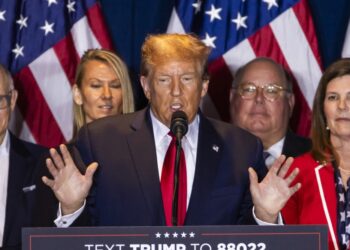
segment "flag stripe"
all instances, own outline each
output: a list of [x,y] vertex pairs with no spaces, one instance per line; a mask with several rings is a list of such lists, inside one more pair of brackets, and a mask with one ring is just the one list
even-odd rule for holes
[[100,46],[107,49],[113,49],[112,41],[109,37],[106,24],[105,25],[104,18],[101,13],[100,4],[99,6],[97,2],[88,10],[86,14],[89,25],[95,36]]
[[350,20],[349,18],[349,22],[348,24],[346,33],[345,38],[345,39],[342,52],[342,56],[343,58],[346,57],[350,57]]
[[[309,108],[311,108],[316,88],[321,75],[321,70],[315,58],[302,29],[301,29],[298,21],[292,9],[289,9],[270,23],[270,25],[280,47],[288,64],[293,71],[296,78],[308,104]],[[298,38],[298,43],[294,42],[296,37]]]
[[320,55],[319,50],[317,38],[313,20],[311,14],[307,0],[301,0],[301,1],[293,6],[293,9],[299,23],[299,27],[302,29],[305,36],[312,51],[313,51],[313,55],[317,61],[320,68],[322,64]]
[[173,8],[173,9],[168,26],[167,31],[167,33],[178,33],[182,34],[186,32],[185,31],[181,22],[180,18],[179,18],[175,8]]
[[71,32],[76,50],[80,57],[82,57],[82,56],[87,49],[92,48],[101,48],[101,46],[90,28],[88,24],[88,21],[86,17],[82,17],[78,22],[74,24],[71,30]]
[[75,48],[71,34],[72,33],[68,33],[66,37],[57,43],[53,48],[55,52],[55,56],[57,57],[60,62],[65,74],[66,74],[70,84],[72,85],[74,82],[76,68],[80,60],[79,56]]
[[284,62],[285,62],[282,52],[269,25],[266,25],[257,32],[248,38],[249,41],[257,57],[269,57],[273,59],[279,63]]
[[[65,139],[55,119],[52,115],[50,110],[40,90],[37,85],[37,83],[29,68],[25,67],[17,74],[15,76],[16,89],[19,91],[18,100],[18,107],[21,112],[23,117],[26,121],[34,138],[37,143],[51,147],[57,146],[60,143],[64,142]],[[16,84],[20,82],[25,82],[25,84]]]
[[256,57],[255,53],[252,48],[248,40],[246,39],[245,39],[236,46],[232,48],[223,55],[224,59],[230,70],[232,74],[233,75],[234,75],[236,70],[241,66],[245,64]]
[[[58,124],[65,138],[65,141],[70,141],[72,134],[72,122],[73,124],[72,116],[72,101],[71,86],[66,75],[62,74],[63,70],[59,61],[53,49],[49,49],[33,62],[29,66],[38,85],[45,99],[47,104],[50,108],[51,112]],[[42,65],[46,65],[46,71],[42,70]]]

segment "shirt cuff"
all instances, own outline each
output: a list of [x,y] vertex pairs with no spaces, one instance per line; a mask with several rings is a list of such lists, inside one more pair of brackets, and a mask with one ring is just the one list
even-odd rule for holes
[[81,208],[80,208],[76,211],[74,213],[66,215],[62,215],[61,204],[62,203],[59,203],[59,207],[57,213],[57,217],[54,221],[55,225],[59,228],[66,228],[68,227],[80,216],[84,209],[86,204],[86,200],[84,200],[84,203]]
[[278,218],[277,223],[271,223],[263,221],[257,218],[255,214],[255,208],[253,205],[252,211],[254,219],[258,225],[266,226],[283,225],[284,225],[283,220],[280,212],[278,215]]

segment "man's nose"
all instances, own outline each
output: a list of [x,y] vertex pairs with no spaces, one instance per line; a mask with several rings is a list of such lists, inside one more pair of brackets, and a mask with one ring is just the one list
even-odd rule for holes
[[172,81],[171,88],[171,94],[174,96],[179,96],[181,94],[182,90],[181,80],[179,78],[175,77],[174,77]]
[[263,102],[265,97],[264,96],[264,92],[263,94],[264,89],[260,87],[256,87],[255,100],[256,103],[261,103]]

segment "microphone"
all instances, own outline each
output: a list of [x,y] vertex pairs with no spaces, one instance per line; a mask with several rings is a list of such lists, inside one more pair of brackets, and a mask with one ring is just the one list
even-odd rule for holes
[[177,226],[179,222],[178,221],[178,208],[179,186],[179,176],[180,178],[179,169],[180,160],[181,144],[181,140],[183,136],[187,133],[188,129],[188,119],[186,114],[184,111],[178,110],[179,111],[175,111],[172,115],[170,128],[171,132],[175,135],[176,139],[176,154],[175,158],[174,177],[174,190],[172,202],[172,224],[173,226]]
[[179,111],[175,111],[172,115],[170,129],[171,131],[175,136],[178,142],[180,142],[183,136],[187,133],[188,129],[188,119],[186,114],[184,111],[178,110]]

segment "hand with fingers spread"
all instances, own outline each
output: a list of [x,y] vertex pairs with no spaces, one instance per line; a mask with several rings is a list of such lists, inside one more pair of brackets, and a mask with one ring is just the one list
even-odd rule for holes
[[63,215],[72,213],[79,209],[83,204],[87,196],[92,185],[92,177],[97,168],[98,164],[96,163],[92,163],[87,167],[85,175],[81,174],[77,168],[66,146],[64,145],[60,145],[60,149],[62,156],[58,153],[56,149],[51,148],[50,151],[51,158],[46,159],[46,164],[49,171],[53,177],[53,180],[43,175],[42,181],[53,190],[54,194],[61,204],[61,207]]
[[294,193],[300,189],[301,185],[300,182],[290,187],[290,185],[298,174],[299,170],[298,168],[294,169],[287,177],[288,170],[294,159],[290,157],[286,160],[286,156],[281,155],[273,164],[264,179],[258,184],[258,180],[257,175],[253,168],[249,168],[250,190],[255,208],[255,213],[258,218],[266,222],[275,223],[277,222],[278,215],[280,211],[284,206],[288,200]]

